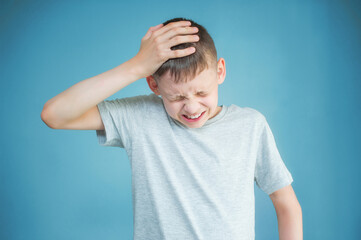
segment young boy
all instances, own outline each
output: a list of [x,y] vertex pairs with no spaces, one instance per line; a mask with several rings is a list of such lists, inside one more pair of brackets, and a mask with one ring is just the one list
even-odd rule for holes
[[[236,239],[255,239],[254,224],[255,220],[254,181],[265,193],[269,194],[277,213],[280,239],[302,239],[302,211],[291,185],[293,179],[280,157],[270,128],[264,116],[253,108],[218,105],[218,85],[224,81],[226,75],[225,60],[221,57],[217,62],[217,53],[212,39],[204,27],[191,20],[180,18],[175,18],[149,29],[141,41],[141,47],[136,56],[115,68],[96,76],[80,82],[51,99],[45,104],[41,116],[43,121],[50,127],[56,129],[71,129],[96,130],[96,134],[101,145],[125,148],[131,163],[134,219],[134,239],[168,240],[179,239],[231,240]],[[111,100],[103,100],[140,78],[145,78],[153,94]]]

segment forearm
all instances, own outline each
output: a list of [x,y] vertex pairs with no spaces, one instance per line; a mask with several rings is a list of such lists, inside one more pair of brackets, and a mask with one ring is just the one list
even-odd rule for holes
[[49,122],[56,125],[78,118],[88,110],[115,93],[140,78],[137,72],[136,66],[132,59],[116,67],[105,72],[82,81],[76,84],[47,101],[43,108],[43,112]]
[[279,210],[277,213],[279,236],[279,240],[301,240],[303,239],[302,220],[302,211],[300,207],[294,207],[296,208]]

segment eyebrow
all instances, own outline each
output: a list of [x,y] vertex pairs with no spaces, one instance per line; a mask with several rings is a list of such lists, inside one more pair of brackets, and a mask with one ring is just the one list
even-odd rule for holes
[[[185,97],[185,96],[178,94],[174,95],[170,94],[167,95],[170,97],[177,98],[184,97]],[[203,93],[203,94],[208,92],[206,91],[200,90],[202,91],[198,91],[195,93]]]

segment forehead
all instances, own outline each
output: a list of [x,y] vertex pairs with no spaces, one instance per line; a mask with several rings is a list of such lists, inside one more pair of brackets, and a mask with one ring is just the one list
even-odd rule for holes
[[202,91],[206,91],[212,88],[217,82],[216,74],[213,69],[205,69],[193,79],[186,82],[175,83],[172,79],[169,73],[166,73],[159,84],[159,89],[165,93],[166,94],[171,96],[174,95],[183,95],[188,93],[189,92]]

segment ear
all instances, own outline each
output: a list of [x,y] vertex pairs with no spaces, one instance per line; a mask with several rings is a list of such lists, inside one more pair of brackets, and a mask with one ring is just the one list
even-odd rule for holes
[[158,86],[153,76],[151,75],[147,77],[146,76],[146,80],[150,88],[156,95],[160,95]]
[[222,84],[224,82],[226,75],[226,69],[225,62],[224,58],[220,58],[218,61],[217,66],[217,74],[218,84]]

